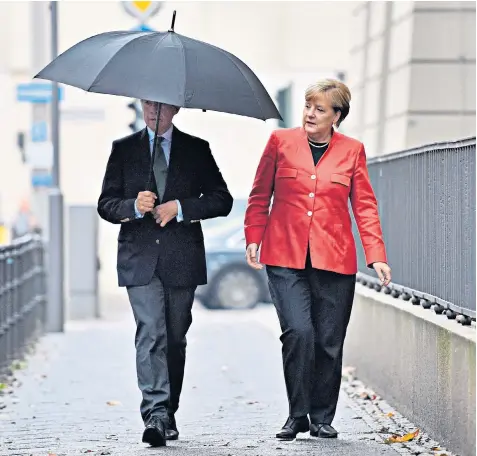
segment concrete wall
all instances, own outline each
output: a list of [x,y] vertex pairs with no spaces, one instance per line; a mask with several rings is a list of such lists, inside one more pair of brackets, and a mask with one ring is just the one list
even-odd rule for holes
[[345,364],[357,367],[357,376],[371,386],[390,403],[409,419],[449,449],[461,456],[474,456],[476,452],[476,339],[475,326],[464,327],[442,315],[437,315],[432,311],[369,289],[357,283],[357,291],[345,348]]

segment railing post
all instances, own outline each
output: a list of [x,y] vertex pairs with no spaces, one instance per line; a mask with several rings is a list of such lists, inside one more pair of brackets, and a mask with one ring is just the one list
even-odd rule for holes
[[43,242],[38,238],[36,246],[36,259],[37,271],[35,283],[35,293],[38,298],[39,302],[40,315],[41,323],[41,330],[42,334],[46,329],[47,301],[47,296],[45,262],[45,248]]
[[0,373],[3,372],[7,365],[8,355],[8,326],[7,311],[6,288],[6,267],[5,263],[6,257],[4,248],[0,248]]
[[19,277],[20,262],[18,246],[14,246],[12,249],[12,261],[11,265],[12,273],[12,302],[11,321],[13,337],[12,363],[16,358],[17,360],[20,349],[20,331],[21,333],[19,314],[20,299],[19,292],[20,293],[18,276]]
[[7,367],[9,367],[13,358],[15,349],[14,344],[15,337],[13,323],[14,290],[13,289],[13,267],[12,248],[10,245],[6,250],[6,256],[5,260],[6,270],[5,276],[6,298],[6,308],[7,342]]

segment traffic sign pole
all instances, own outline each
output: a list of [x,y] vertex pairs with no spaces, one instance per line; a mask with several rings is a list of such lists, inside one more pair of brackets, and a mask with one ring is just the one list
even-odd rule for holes
[[[60,186],[60,155],[59,132],[59,108],[58,83],[53,83],[52,90],[51,117],[51,136],[53,147],[52,186],[49,193],[49,223],[50,227],[49,234],[48,300],[47,321],[47,332],[64,332],[64,306],[65,300],[64,277],[64,210],[63,197]],[[58,54],[58,36],[57,1],[50,1],[51,25],[51,60],[55,59]]]

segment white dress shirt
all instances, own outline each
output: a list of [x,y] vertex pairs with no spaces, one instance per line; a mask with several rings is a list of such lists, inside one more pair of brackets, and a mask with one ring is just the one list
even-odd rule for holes
[[[161,135],[163,139],[161,143],[164,153],[167,165],[169,167],[172,139],[173,125],[171,125],[169,129],[162,135]],[[153,151],[154,131],[147,126],[147,130],[149,138],[150,149],[151,157]],[[183,221],[183,215],[181,206],[179,201],[175,200],[177,204],[178,208],[178,214],[176,217],[177,221],[179,222]],[[136,218],[141,218],[144,216],[137,209],[137,199],[134,206]]]

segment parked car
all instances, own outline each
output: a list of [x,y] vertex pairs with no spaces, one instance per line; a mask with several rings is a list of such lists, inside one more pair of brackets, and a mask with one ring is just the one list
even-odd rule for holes
[[245,242],[243,226],[245,207],[242,199],[233,204],[237,209],[232,211],[230,216],[217,223],[217,219],[208,225],[207,220],[203,225],[207,266],[208,284],[197,287],[196,296],[208,309],[251,309],[259,303],[271,301],[269,293],[266,273],[264,269],[257,271],[252,269],[247,265],[245,257]]

